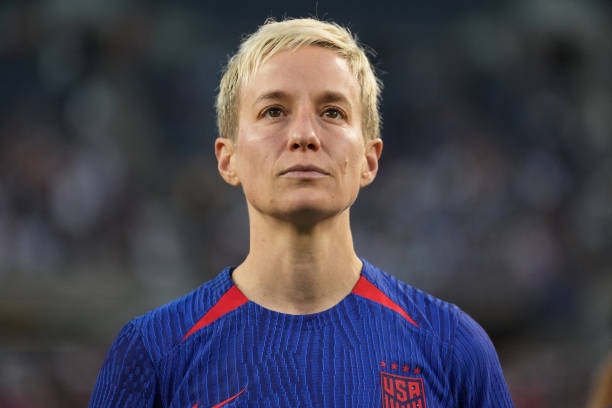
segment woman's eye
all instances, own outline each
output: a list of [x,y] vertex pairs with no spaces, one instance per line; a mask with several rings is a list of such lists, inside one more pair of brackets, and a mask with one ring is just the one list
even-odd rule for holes
[[332,119],[339,119],[343,117],[342,113],[337,109],[330,108],[332,109],[328,109],[324,112],[324,116],[327,118]]
[[269,108],[265,111],[265,115],[266,115],[273,118],[277,118],[282,116],[283,112],[280,108],[271,107],[273,108]]

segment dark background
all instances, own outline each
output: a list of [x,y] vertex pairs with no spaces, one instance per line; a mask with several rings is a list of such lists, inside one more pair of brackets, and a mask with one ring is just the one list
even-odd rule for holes
[[242,38],[269,17],[317,15],[346,25],[378,53],[373,59],[385,84],[382,107],[384,151],[378,180],[362,192],[352,212],[357,253],[407,282],[461,306],[482,324],[496,345],[516,407],[583,407],[594,373],[612,345],[612,3],[608,1],[526,0],[521,1],[353,2],[248,2],[76,0],[0,1],[0,407],[84,407],[106,351],[124,322],[189,291],[216,275],[224,265],[240,263],[248,248],[246,209],[241,192],[224,184],[217,173],[212,147],[216,132],[213,104],[221,69]]

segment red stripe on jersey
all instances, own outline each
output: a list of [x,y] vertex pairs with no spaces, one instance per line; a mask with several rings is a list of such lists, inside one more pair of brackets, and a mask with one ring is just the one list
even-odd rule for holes
[[248,300],[234,284],[225,294],[224,293],[215,305],[192,327],[182,340],[183,341],[188,337],[198,330],[208,325],[228,313],[248,302]]
[[213,408],[218,408],[222,406],[227,404],[238,397],[240,395],[246,390],[246,385],[239,393],[218,404],[212,407]]
[[363,276],[362,275],[351,293],[353,293],[378,303],[397,312],[414,325],[418,327],[419,326],[406,312]]

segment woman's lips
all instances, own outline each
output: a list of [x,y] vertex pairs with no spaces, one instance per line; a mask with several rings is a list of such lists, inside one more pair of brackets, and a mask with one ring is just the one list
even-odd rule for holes
[[326,171],[316,166],[306,165],[297,165],[289,168],[280,173],[281,177],[292,178],[303,178],[310,179],[321,178],[325,177],[329,175]]
[[290,178],[314,179],[319,178],[327,177],[327,174],[322,173],[318,171],[310,170],[291,170],[281,174],[281,177]]

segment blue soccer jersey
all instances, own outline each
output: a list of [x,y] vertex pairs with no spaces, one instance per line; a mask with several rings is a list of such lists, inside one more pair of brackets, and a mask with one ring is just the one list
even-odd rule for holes
[[248,300],[233,283],[230,268],[189,294],[133,320],[123,328],[108,352],[93,392],[89,407],[158,407],[181,408],[254,407],[319,407],[384,408],[513,407],[494,347],[481,327],[459,308],[412,287],[363,261],[361,276],[352,293],[331,309],[311,315],[289,315],[268,310]]

